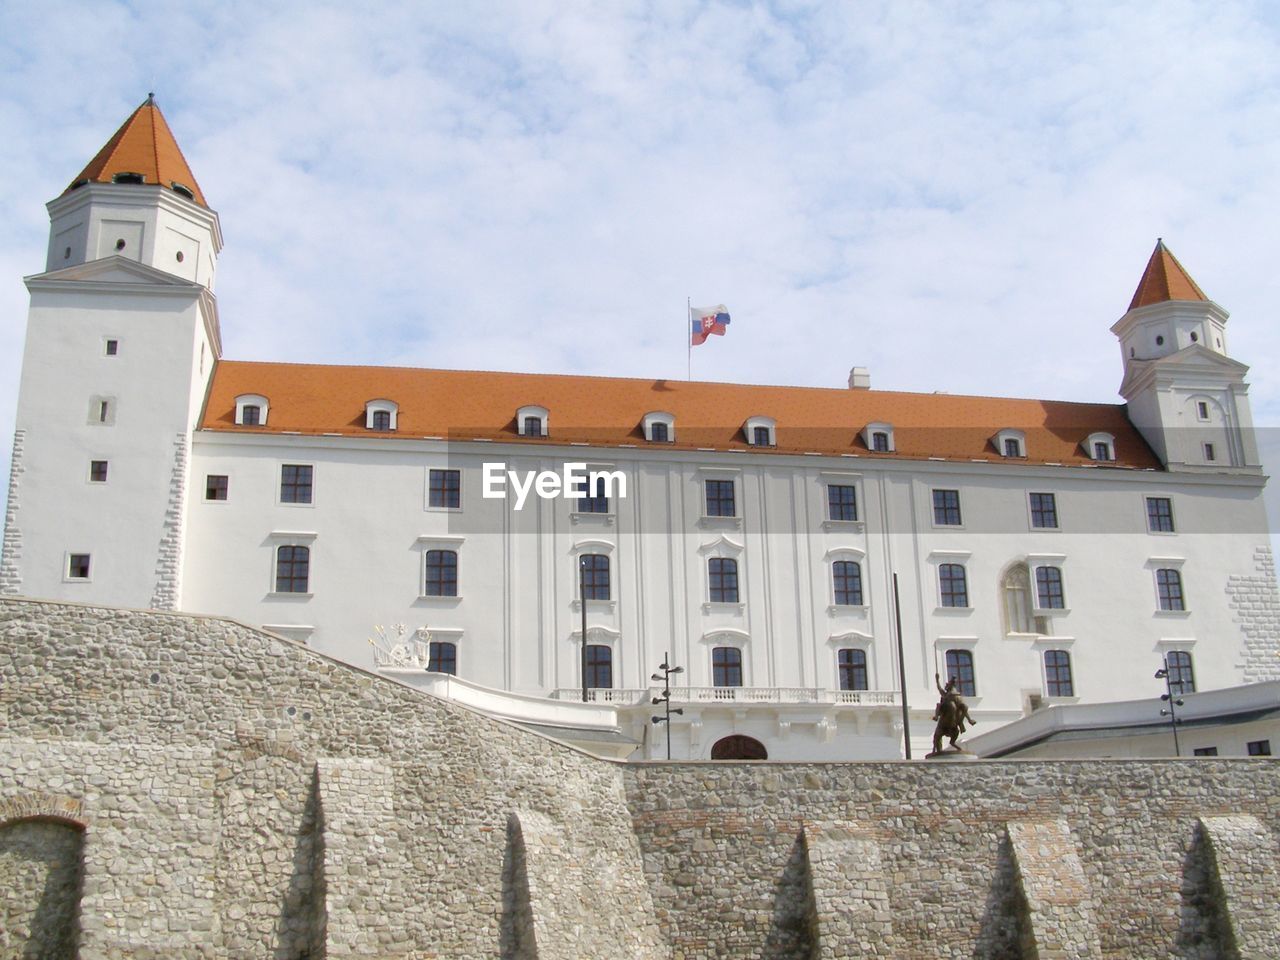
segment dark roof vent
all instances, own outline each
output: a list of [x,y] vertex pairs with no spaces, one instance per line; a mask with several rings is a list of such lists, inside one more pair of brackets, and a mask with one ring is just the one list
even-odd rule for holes
[[75,190],[91,182],[88,178],[82,178],[72,183],[68,189],[71,190]]
[[174,192],[189,200],[195,201],[194,192],[188,187],[176,181],[171,181],[171,187]]
[[145,184],[145,178],[143,174],[134,172],[118,172],[112,175],[112,182],[119,184]]

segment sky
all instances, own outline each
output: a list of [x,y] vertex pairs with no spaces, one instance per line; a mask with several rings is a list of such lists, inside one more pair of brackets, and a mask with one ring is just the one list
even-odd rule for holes
[[843,387],[853,365],[869,367],[873,388],[1117,402],[1122,358],[1110,327],[1124,312],[1159,236],[1211,298],[1229,311],[1230,354],[1250,366],[1251,398],[1267,462],[1280,462],[1280,340],[1276,218],[1280,205],[1280,6],[1264,3],[940,3],[518,2],[460,3],[191,2],[173,5],[96,1],[5,5],[0,51],[0,387],[0,475],[6,478],[28,300],[21,278],[43,270],[49,221],[43,204],[57,196],[146,95],[153,92],[225,232],[217,285],[225,357],[650,377],[686,376],[686,301],[730,307],[731,332],[692,351],[694,379]]

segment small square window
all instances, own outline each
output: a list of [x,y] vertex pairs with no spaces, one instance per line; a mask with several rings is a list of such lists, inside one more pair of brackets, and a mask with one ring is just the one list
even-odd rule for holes
[[876,431],[872,433],[872,450],[875,452],[890,452],[889,436],[887,432],[881,431]]
[[752,439],[752,445],[761,446],[768,446],[772,445],[769,426],[757,426],[753,428]]
[[707,517],[736,517],[736,510],[734,480],[705,480],[705,493],[706,513]]
[[650,427],[650,438],[651,442],[659,442],[663,443],[670,442],[668,425],[664,422],[653,422]]
[[1250,756],[1272,756],[1271,746],[1268,738],[1263,740],[1251,741],[1247,743],[1247,754]]
[[1218,756],[1218,747],[1203,747],[1201,748],[1194,748],[1193,753],[1194,756],[1205,757],[1214,757]]
[[91,460],[89,478],[91,482],[100,483],[106,483],[108,476],[108,461],[104,460]]
[[224,501],[228,499],[228,475],[207,475],[206,480],[206,490],[205,499],[209,501]]
[[1029,494],[1032,524],[1033,528],[1046,529],[1057,529],[1059,524],[1056,509],[1056,498],[1054,493],[1037,493],[1033,492]]
[[858,521],[856,487],[852,485],[843,485],[829,484],[828,492],[829,519],[835,521]]
[[1098,441],[1094,443],[1094,452],[1093,459],[1097,461],[1111,461],[1113,458],[1110,444],[1104,441]]
[[391,431],[391,413],[387,410],[372,410],[370,429],[377,431]]
[[935,490],[931,493],[933,497],[934,519],[935,525],[962,525],[959,491],[955,490]]
[[241,425],[252,426],[260,425],[261,413],[261,406],[253,404],[245,404],[242,408],[242,414]]
[[107,339],[105,343],[105,356],[118,356],[118,351],[119,341],[115,339]]
[[1175,532],[1174,520],[1172,514],[1171,499],[1166,497],[1146,497],[1149,531],[1154,532]]
[[74,553],[69,555],[68,568],[68,578],[85,580],[89,579],[91,558],[89,554],[84,554]]
[[460,507],[460,471],[455,469],[430,469],[429,477],[428,506],[436,508],[456,509]]
[[1004,441],[1004,456],[1010,458],[1018,458],[1022,456],[1020,442],[1014,438],[1006,438]]
[[297,503],[308,504],[312,502],[312,491],[313,469],[311,465],[300,465],[282,464],[280,498],[281,503]]

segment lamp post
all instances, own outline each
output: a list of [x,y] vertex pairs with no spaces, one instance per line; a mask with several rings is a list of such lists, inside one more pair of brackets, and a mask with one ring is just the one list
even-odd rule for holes
[[1163,666],[1155,672],[1155,679],[1164,679],[1166,686],[1166,693],[1160,699],[1168,704],[1168,709],[1162,708],[1160,712],[1161,716],[1169,716],[1173,732],[1175,747],[1175,756],[1180,758],[1180,749],[1177,726],[1181,722],[1176,715],[1176,706],[1184,706],[1184,701],[1180,696],[1174,697],[1172,690],[1172,684],[1166,659]]
[[652,716],[652,723],[656,725],[662,723],[666,723],[666,735],[667,759],[671,760],[671,713],[683,715],[683,708],[672,709],[670,705],[671,696],[670,687],[670,676],[682,673],[684,669],[680,666],[670,667],[668,653],[664,651],[664,659],[658,669],[661,673],[654,673],[650,679],[663,682],[663,693],[661,697],[652,697],[652,704],[665,704],[665,716]]
[[588,654],[587,647],[588,643],[587,626],[587,597],[586,580],[587,558],[585,554],[579,557],[579,568],[581,615],[581,635],[582,635],[580,664],[581,680],[581,692],[582,700],[585,704],[589,700],[588,687]]

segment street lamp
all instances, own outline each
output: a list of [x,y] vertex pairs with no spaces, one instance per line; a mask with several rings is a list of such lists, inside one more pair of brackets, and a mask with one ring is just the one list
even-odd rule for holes
[[682,708],[671,709],[670,676],[682,673],[684,668],[679,666],[670,667],[668,653],[664,651],[664,659],[658,668],[659,672],[652,675],[650,679],[663,682],[663,691],[662,696],[652,698],[653,705],[665,704],[665,716],[652,716],[652,723],[656,725],[662,723],[666,724],[667,759],[671,760],[671,713],[680,715],[684,712]]
[[582,702],[586,703],[589,699],[588,686],[588,663],[587,604],[586,575],[587,565],[587,557],[584,553],[579,559],[579,578],[581,613],[581,634],[582,638],[580,662],[581,682],[581,694]]
[[1172,683],[1166,659],[1163,666],[1155,672],[1154,677],[1158,679],[1164,679],[1166,684],[1166,693],[1159,698],[1168,704],[1168,709],[1162,708],[1160,712],[1161,716],[1168,716],[1172,727],[1175,746],[1175,755],[1180,758],[1180,750],[1177,725],[1182,722],[1176,715],[1176,707],[1184,705],[1184,701],[1180,696],[1174,697],[1172,690]]

